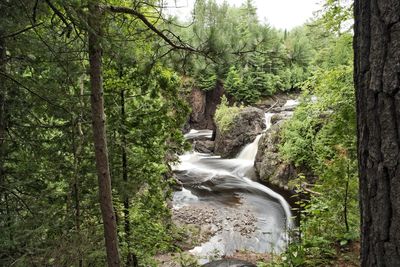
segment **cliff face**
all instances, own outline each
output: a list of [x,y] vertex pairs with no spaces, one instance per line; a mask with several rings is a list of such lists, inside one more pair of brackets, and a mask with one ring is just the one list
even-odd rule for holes
[[192,129],[215,129],[215,124],[213,118],[218,105],[221,103],[221,98],[225,91],[222,82],[217,82],[217,83],[214,89],[208,91],[204,91],[197,88],[193,88],[190,94],[189,98],[189,102],[191,106],[192,110],[190,117],[189,123]]
[[192,111],[190,115],[190,120],[189,122],[191,126],[191,128],[200,129],[206,128],[206,123],[205,119],[206,115],[205,111],[206,109],[206,92],[203,91],[197,88],[193,88],[191,91],[189,98],[189,101]]
[[279,145],[281,141],[280,134],[283,121],[280,121],[271,126],[271,127],[262,137],[260,140],[258,150],[255,161],[255,170],[261,182],[273,185],[283,189],[289,189],[288,186],[289,181],[297,177],[297,173],[296,169],[293,164],[285,162],[279,155]]

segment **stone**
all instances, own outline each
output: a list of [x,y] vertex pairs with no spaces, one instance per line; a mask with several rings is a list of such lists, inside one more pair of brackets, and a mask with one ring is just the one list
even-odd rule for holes
[[206,95],[205,91],[203,91],[197,88],[193,88],[191,91],[189,99],[190,104],[192,111],[190,115],[190,123],[193,124],[199,124],[203,123],[205,119],[206,99]]
[[256,137],[262,132],[265,127],[265,117],[264,112],[260,109],[252,107],[247,107],[240,111],[229,128],[229,130],[222,132],[217,125],[216,134],[214,152],[215,154],[219,155],[223,158],[234,158],[246,144],[253,142]]
[[214,152],[214,141],[206,140],[199,140],[194,142],[194,150],[197,152],[210,154],[210,153]]
[[284,119],[284,116],[282,114],[276,113],[278,114],[274,114],[271,118],[271,125],[273,125],[280,121]]
[[267,184],[276,186],[283,189],[288,189],[289,182],[297,177],[297,172],[295,166],[291,163],[286,162],[280,157],[279,152],[279,146],[281,139],[280,135],[281,133],[282,125],[281,121],[271,126],[260,140],[258,150],[255,161],[255,168],[256,174],[261,182]]
[[223,260],[213,261],[202,266],[205,267],[256,267],[256,265],[252,264],[252,263],[240,260],[234,259],[221,259]]
[[173,175],[172,179],[173,183],[171,184],[171,188],[175,191],[181,191],[183,189],[183,185],[181,181],[174,175]]

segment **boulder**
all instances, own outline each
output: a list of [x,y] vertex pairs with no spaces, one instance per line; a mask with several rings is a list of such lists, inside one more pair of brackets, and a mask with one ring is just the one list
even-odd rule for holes
[[283,189],[291,189],[288,186],[289,182],[297,177],[297,172],[295,167],[293,164],[285,162],[280,156],[278,147],[280,143],[281,139],[280,135],[283,121],[279,121],[272,126],[261,138],[259,144],[258,150],[255,161],[255,168],[256,174],[261,182],[264,183],[276,186]]
[[284,116],[281,114],[278,113],[274,114],[271,118],[271,125],[273,125],[280,121],[284,119]]
[[206,153],[208,154],[213,152],[214,150],[214,141],[206,140],[201,140],[199,141],[195,141],[194,144],[194,150],[201,153]]
[[216,132],[214,153],[219,155],[224,158],[234,158],[246,144],[253,142],[257,135],[261,133],[265,127],[265,117],[264,112],[260,109],[252,107],[247,107],[240,111],[230,126],[228,130],[223,131],[217,126]]
[[170,187],[175,191],[182,191],[183,187],[183,183],[178,179],[176,175],[173,175],[172,178]]
[[293,112],[281,112],[279,113],[274,114],[271,118],[271,125],[278,123],[282,122],[281,121],[289,119],[291,116],[292,118]]

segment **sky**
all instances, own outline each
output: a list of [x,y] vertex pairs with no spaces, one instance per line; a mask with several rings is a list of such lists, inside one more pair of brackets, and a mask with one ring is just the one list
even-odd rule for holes
[[[304,23],[309,19],[313,17],[313,12],[318,11],[321,7],[322,0],[253,0],[257,8],[258,17],[262,22],[266,21],[270,25],[276,28],[289,30]],[[189,17],[195,0],[169,0],[169,6],[175,6],[175,1],[178,8],[171,10],[171,12],[184,17]],[[239,6],[245,1],[243,0],[227,0],[228,4]],[[217,0],[217,2],[223,2],[223,0]]]

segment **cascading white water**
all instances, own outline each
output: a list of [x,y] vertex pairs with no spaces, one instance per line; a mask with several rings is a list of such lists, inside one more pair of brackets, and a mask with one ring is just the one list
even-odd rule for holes
[[184,136],[186,139],[203,138],[211,138],[212,136],[213,131],[211,130],[199,130],[191,129],[189,132],[184,135]]
[[265,122],[266,128],[265,126],[265,131],[269,129],[270,128],[272,123],[271,124],[271,120],[273,116],[274,114],[275,116],[275,113],[267,112],[265,114]]
[[299,105],[300,101],[299,103],[299,100],[295,99],[290,99],[282,106],[285,107],[294,107],[298,105]]
[[277,199],[282,206],[285,212],[286,218],[286,225],[287,229],[291,229],[293,227],[292,216],[290,206],[284,198],[279,194],[275,192],[269,188],[261,184],[251,180],[247,177],[243,177],[244,181],[250,185],[250,186],[260,190],[264,192],[274,198]]
[[258,144],[260,139],[262,135],[258,135],[252,143],[245,146],[243,150],[238,154],[237,159],[247,160],[252,161],[254,161],[255,158],[257,153],[258,148]]
[[[254,161],[258,150],[258,145],[259,141],[262,136],[262,134],[261,134],[257,136],[253,142],[245,146],[242,151],[238,154],[237,159],[249,160]],[[265,127],[266,125],[264,132],[270,128],[271,126],[271,119],[274,114],[274,113],[267,112],[266,114],[265,112]]]
[[[207,242],[192,250],[192,253],[205,258],[216,250],[220,250],[224,254],[230,254],[237,250],[249,250],[257,252],[279,252],[284,250],[288,239],[288,231],[292,226],[292,217],[289,205],[283,197],[272,190],[250,179],[248,175],[252,171],[258,148],[258,143],[263,134],[259,134],[253,142],[245,146],[235,159],[222,159],[217,156],[192,152],[180,157],[181,163],[174,167],[174,171],[184,185],[184,191],[175,193],[173,202],[176,209],[186,205],[189,206],[201,203],[217,210],[228,219],[224,219],[224,228]],[[256,217],[256,230],[249,236],[243,237],[242,233],[236,231],[238,223],[229,219],[234,214],[245,208],[248,209],[248,214]],[[193,130],[185,137],[191,139],[200,136],[211,136],[211,132]],[[271,126],[271,118],[274,113],[265,113],[266,129]],[[238,203],[232,204],[232,197],[240,199]]]

